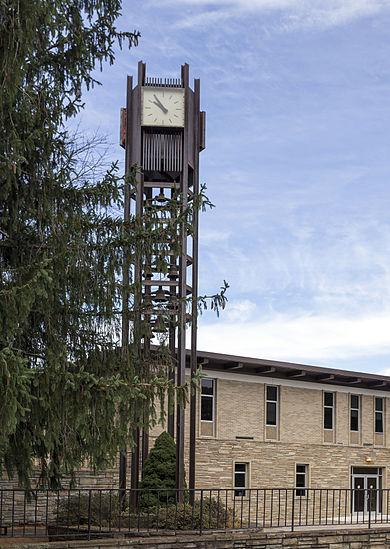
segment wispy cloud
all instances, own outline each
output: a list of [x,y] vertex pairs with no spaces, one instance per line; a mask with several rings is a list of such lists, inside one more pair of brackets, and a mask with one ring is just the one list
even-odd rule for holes
[[332,361],[360,358],[390,354],[389,326],[390,322],[390,312],[379,314],[353,317],[314,315],[293,316],[289,315],[277,315],[259,321],[253,318],[239,322],[228,320],[199,326],[199,348],[203,350],[262,358],[332,365]]
[[220,23],[225,19],[237,18],[242,15],[257,13],[276,13],[280,18],[280,25],[286,29],[301,27],[309,27],[324,28],[342,25],[360,18],[375,15],[390,8],[387,0],[213,0],[159,0],[159,4],[174,5],[178,3],[183,6],[192,7],[196,10],[179,19],[177,26],[183,28]]
[[[178,76],[181,63],[189,62],[192,76],[201,78],[202,106],[207,112],[207,146],[201,157],[201,175],[216,209],[200,217],[200,293],[213,293],[225,278],[230,283],[228,307],[217,322],[206,313],[200,320],[200,348],[279,359],[315,362],[349,368],[386,368],[390,352],[390,253],[388,131],[390,123],[390,87],[388,26],[390,21],[390,0],[135,0],[131,3],[125,2],[121,28],[142,30],[139,48],[119,53],[116,63],[102,74],[103,85],[90,95],[82,123],[91,129],[99,127],[112,136],[111,141],[117,144],[119,107],[124,105],[126,73],[136,75],[138,58],[146,61],[148,75]],[[123,160],[123,150],[116,145],[116,156]]]

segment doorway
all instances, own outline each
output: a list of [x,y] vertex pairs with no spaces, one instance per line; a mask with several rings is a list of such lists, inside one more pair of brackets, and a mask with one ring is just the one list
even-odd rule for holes
[[365,467],[352,467],[352,512],[358,514],[365,514],[370,511],[376,513],[381,512],[382,503],[381,499],[378,495],[382,485],[382,473],[381,468]]

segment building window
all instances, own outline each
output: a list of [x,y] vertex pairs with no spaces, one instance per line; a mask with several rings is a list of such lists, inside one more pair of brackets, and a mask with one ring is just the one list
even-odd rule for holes
[[249,463],[235,463],[234,468],[234,493],[235,497],[246,497],[246,491],[248,487],[248,475]]
[[309,466],[306,464],[296,464],[296,476],[295,474],[296,480],[295,482],[296,486],[296,496],[303,497],[301,496],[306,496],[307,492],[308,484],[308,472]]
[[278,386],[266,386],[266,426],[276,426],[278,419]]
[[324,429],[333,430],[334,426],[334,403],[335,397],[334,393],[330,392],[324,392]]
[[360,419],[360,396],[358,395],[350,395],[350,430],[353,431],[359,431]]
[[375,433],[383,434],[384,430],[384,399],[381,397],[375,397]]
[[214,415],[215,385],[215,380],[206,378],[201,379],[201,421],[214,422]]

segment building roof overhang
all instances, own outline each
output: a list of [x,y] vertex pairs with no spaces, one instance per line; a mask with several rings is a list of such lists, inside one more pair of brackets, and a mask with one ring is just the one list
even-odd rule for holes
[[[333,385],[338,385],[386,391],[390,391],[390,377],[376,374],[365,373],[338,369],[271,360],[246,357],[201,351],[197,351],[197,357],[198,363],[204,371],[210,370],[265,377],[295,380],[299,380],[311,383],[319,383]],[[189,361],[189,350],[187,357]]]

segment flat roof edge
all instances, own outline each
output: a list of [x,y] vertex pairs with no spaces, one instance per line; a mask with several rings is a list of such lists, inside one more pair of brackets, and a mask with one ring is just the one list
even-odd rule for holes
[[[235,372],[236,373],[264,376],[271,374],[274,377],[293,379],[298,378],[302,381],[309,382],[322,382],[331,385],[349,385],[355,387],[360,387],[390,391],[390,376],[349,370],[344,370],[328,367],[309,365],[305,364],[249,357],[197,350],[198,363],[202,363],[205,370],[210,369]],[[187,355],[191,352],[187,350]]]

